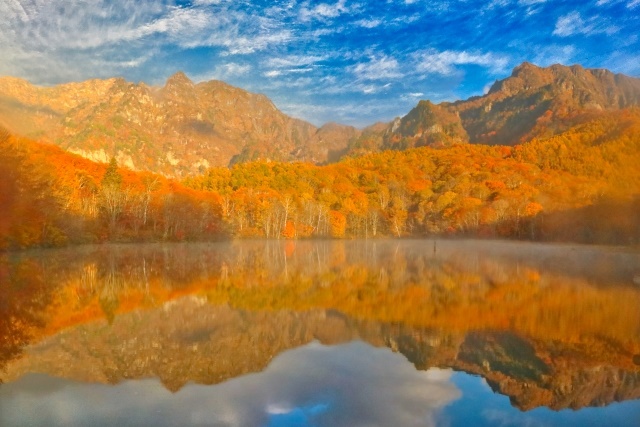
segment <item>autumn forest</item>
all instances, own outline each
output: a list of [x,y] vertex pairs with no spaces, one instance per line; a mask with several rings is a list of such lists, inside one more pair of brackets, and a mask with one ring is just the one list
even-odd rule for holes
[[237,238],[295,239],[454,236],[634,245],[640,242],[640,80],[605,71],[555,65],[544,69],[524,62],[509,77],[494,84],[485,96],[436,105],[422,100],[407,116],[360,130],[332,123],[319,128],[283,114],[266,98],[217,82],[193,83],[181,72],[170,78],[164,88],[155,89],[114,79],[41,89],[14,78],[0,78],[0,249],[59,246],[76,243],[214,240]]
[[3,131],[0,141],[1,186],[0,242],[3,249],[111,241],[170,241],[224,239],[232,237],[305,238],[313,237],[360,238],[423,236],[469,236],[607,243],[637,244],[640,240],[640,198],[639,151],[640,131],[640,110],[634,108],[598,116],[551,137],[532,140],[514,147],[461,144],[383,151],[345,159],[337,163],[321,166],[299,162],[256,161],[209,169],[204,174],[179,181],[147,172],[135,172],[119,167],[114,159],[107,165],[89,161],[50,145],[44,145]]

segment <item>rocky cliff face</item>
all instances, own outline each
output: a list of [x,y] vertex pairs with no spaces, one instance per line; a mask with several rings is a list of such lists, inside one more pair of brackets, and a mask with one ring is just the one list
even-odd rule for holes
[[133,169],[154,171],[170,176],[182,176],[201,173],[208,168],[259,159],[285,161],[298,160],[322,163],[335,161],[345,155],[354,155],[385,149],[402,149],[426,145],[439,146],[463,143],[515,145],[535,137],[554,135],[601,112],[640,105],[640,80],[600,69],[585,69],[577,65],[569,67],[559,65],[543,68],[524,62],[506,79],[495,82],[486,95],[452,103],[435,104],[423,100],[405,116],[386,124],[377,124],[363,130],[333,123],[317,128],[309,123],[284,115],[265,95],[253,94],[220,81],[212,81],[195,84],[181,71],[170,77],[162,88],[127,82],[119,78],[72,83],[51,87],[36,87],[23,80],[10,77],[0,78],[0,124],[13,133],[56,144],[70,151],[99,162],[107,162],[112,155],[123,165]]
[[352,142],[349,153],[360,154],[363,145],[369,149],[402,149],[425,145],[439,146],[460,143],[515,145],[540,136],[551,136],[601,112],[640,105],[640,80],[601,69],[585,69],[577,64],[570,67],[559,65],[543,68],[528,63],[524,63],[514,69],[510,77],[494,83],[486,95],[450,103],[433,104],[428,101],[422,101],[405,116],[390,123],[375,136],[365,132],[361,137]]
[[199,173],[213,166],[226,166],[232,161],[244,161],[259,158],[285,161],[296,160],[327,161],[334,151],[338,152],[346,147],[348,140],[357,131],[351,127],[336,125],[318,129],[309,123],[286,116],[264,95],[254,94],[218,81],[212,81],[195,84],[183,73],[179,72],[169,78],[164,87],[158,88],[127,82],[122,79],[94,80],[45,88],[34,86],[23,80],[12,78],[0,78],[0,123],[12,132],[59,145],[68,150],[96,161],[106,162],[114,155],[121,165],[138,170],[150,170],[170,176],[180,176]]
[[514,69],[511,77],[495,82],[486,96],[446,105],[450,109],[457,111],[472,143],[499,144],[514,145],[545,133],[556,133],[563,130],[583,116],[606,110],[612,110],[640,105],[640,80],[600,69],[585,69],[578,65],[568,67],[557,64],[544,69],[528,63],[524,63]]

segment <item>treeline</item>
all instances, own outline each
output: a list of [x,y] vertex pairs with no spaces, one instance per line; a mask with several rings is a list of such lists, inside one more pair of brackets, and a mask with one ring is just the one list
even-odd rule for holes
[[640,216],[636,214],[640,201],[640,110],[636,108],[615,112],[600,113],[558,135],[534,140],[515,147],[460,144],[444,148],[421,147],[402,151],[387,151],[350,158],[329,166],[262,161],[238,164],[230,168],[215,168],[179,183],[148,172],[134,172],[118,168],[114,159],[110,165],[97,164],[48,145],[42,145],[1,132],[0,143],[0,248],[61,245],[69,243],[115,241],[204,240],[231,237],[297,238],[323,237],[342,238],[373,238],[391,236],[459,235],[524,239],[636,244],[640,243]]
[[4,130],[0,130],[0,249],[24,248],[38,246],[59,246],[72,243],[86,243],[108,241],[139,241],[219,239],[225,235],[220,220],[220,198],[214,193],[194,190],[160,176],[148,173],[138,173],[118,168],[114,159],[109,165],[98,164],[65,152],[54,146],[41,144],[13,136]]
[[[596,211],[605,213],[610,203],[612,208],[634,206],[640,191],[640,110],[632,109],[621,112],[601,114],[556,136],[514,147],[474,145],[462,144],[440,149],[424,147],[401,151],[387,151],[348,159],[339,163],[320,167],[309,164],[260,161],[236,165],[231,168],[213,168],[203,175],[185,180],[186,185],[195,189],[211,191],[221,196],[223,220],[234,235],[242,237],[253,236],[294,238],[318,236],[365,238],[382,236],[465,235],[543,240],[563,239],[590,242],[604,240],[609,243],[637,243],[640,238],[640,226],[637,215],[625,216],[607,214],[594,218],[592,213]],[[588,223],[572,223],[571,217],[563,217],[562,212],[573,213],[580,209],[595,204],[601,206],[587,215]]]

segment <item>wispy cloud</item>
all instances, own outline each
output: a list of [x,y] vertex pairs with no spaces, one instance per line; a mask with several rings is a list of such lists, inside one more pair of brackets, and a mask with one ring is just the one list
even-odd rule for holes
[[[352,72],[356,75],[358,79],[368,80],[394,79],[403,77],[403,73],[400,71],[400,67],[398,62],[395,58],[384,55],[379,57],[373,57],[367,62],[357,64],[351,68]],[[372,92],[364,92],[368,94]]]
[[293,33],[288,30],[283,30],[276,33],[258,34],[253,37],[237,36],[232,35],[228,37],[221,37],[217,36],[210,39],[206,45],[211,46],[221,46],[227,48],[227,54],[233,55],[254,53],[254,52],[266,50],[269,46],[288,44],[293,38]]
[[610,24],[599,17],[592,17],[584,20],[579,12],[575,11],[558,18],[553,34],[557,36],[564,37],[579,35],[609,34],[610,35],[620,30],[619,27]]
[[[359,116],[358,123],[374,114],[395,114],[416,101],[406,94],[424,92],[423,98],[442,101],[479,94],[484,86],[505,75],[523,59],[540,65],[578,63],[591,67],[611,66],[615,72],[634,72],[640,40],[637,31],[639,0],[598,0],[571,3],[571,9],[560,7],[550,0],[466,0],[460,3],[447,0],[391,0],[369,3],[358,0],[285,0],[273,2],[251,2],[247,0],[83,0],[63,1],[41,0],[0,0],[0,74],[16,75],[40,84],[118,75],[133,81],[160,82],[178,69],[203,79],[215,78],[301,106],[315,103],[329,107],[324,118],[336,113],[335,119]],[[376,102],[387,107],[340,115],[335,107],[346,100],[355,104]],[[551,34],[557,43],[549,44]]]
[[392,85],[391,83],[387,83],[383,85],[365,84],[361,84],[356,86],[362,93],[367,94],[375,94],[390,88]]
[[276,57],[270,58],[265,61],[265,65],[269,67],[295,67],[308,65],[317,63],[324,60],[328,58],[328,55],[285,55],[287,56]]
[[[314,68],[308,67],[304,68],[296,68],[286,69],[270,70],[263,73],[264,76],[270,78],[278,77],[289,74],[302,74],[311,72]],[[293,84],[290,82],[286,84],[290,86]]]
[[231,62],[221,64],[215,67],[213,71],[197,74],[192,76],[192,80],[197,82],[210,80],[214,79],[219,80],[227,80],[234,79],[241,76],[247,75],[253,68],[250,64],[246,64]]
[[381,25],[382,24],[382,20],[378,19],[360,19],[362,20],[355,21],[354,24],[364,28],[369,28],[369,29],[377,27]]
[[346,0],[339,0],[338,2],[333,4],[323,3],[316,5],[315,7],[309,8],[308,4],[300,9],[299,15],[301,21],[305,22],[311,20],[325,20],[335,18],[343,14],[348,13],[350,9],[346,5]]
[[547,2],[547,0],[518,0],[518,4],[522,6],[529,6],[543,4]]
[[457,66],[466,65],[477,65],[485,67],[495,73],[503,72],[508,64],[508,59],[503,56],[490,53],[472,53],[464,51],[452,51],[448,50],[439,52],[433,49],[417,52],[413,55],[417,63],[416,69],[420,72],[447,75],[454,73]]
[[412,101],[414,102],[417,100],[421,99],[424,95],[424,93],[420,92],[412,92],[410,93],[406,93],[402,95],[401,94],[401,99],[408,101]]
[[531,59],[532,62],[540,66],[547,66],[555,64],[560,64],[567,65],[573,63],[573,59],[576,53],[576,48],[572,45],[559,45],[553,44],[547,46],[532,48],[533,57]]
[[596,5],[597,6],[603,6],[607,5],[609,6],[622,3],[629,9],[633,9],[638,6],[640,6],[640,0],[597,0]]

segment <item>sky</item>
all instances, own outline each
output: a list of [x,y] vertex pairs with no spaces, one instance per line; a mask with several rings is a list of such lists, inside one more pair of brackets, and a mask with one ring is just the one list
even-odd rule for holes
[[544,67],[555,63],[607,69],[640,78],[640,0],[595,0],[573,1],[529,0],[446,1],[442,0],[338,0],[318,1],[277,0],[253,1],[233,0],[0,0],[0,74],[20,77],[41,85],[119,76],[131,81],[161,86],[174,72],[183,71],[195,82],[218,79],[250,91],[267,95],[281,111],[317,124],[333,121],[360,127],[406,114],[421,98],[437,102],[458,100],[485,93],[494,81],[509,76],[513,68],[525,60]]

